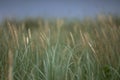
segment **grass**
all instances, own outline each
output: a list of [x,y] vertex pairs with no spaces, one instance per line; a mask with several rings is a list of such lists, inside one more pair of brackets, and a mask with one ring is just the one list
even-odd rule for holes
[[120,48],[119,50],[120,44],[120,19],[117,17],[108,16],[104,17],[100,16],[95,19],[85,19],[81,21],[77,20],[73,20],[69,21],[62,19],[51,20],[37,19],[36,20],[28,19],[21,21],[16,22],[18,21],[7,20],[1,23],[0,32],[0,80],[119,80],[120,78]]

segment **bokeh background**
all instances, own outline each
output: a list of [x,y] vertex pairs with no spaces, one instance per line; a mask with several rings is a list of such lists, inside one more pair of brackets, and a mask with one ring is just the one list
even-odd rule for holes
[[7,18],[16,17],[22,18],[26,17],[30,17],[31,16],[36,17],[40,16],[45,18],[54,17],[67,17],[69,18],[74,17],[79,18],[83,18],[87,16],[91,17],[95,16],[99,14],[110,14],[119,15],[120,13],[120,8],[119,10],[120,5],[119,7],[120,0],[0,0],[0,20],[7,17]]

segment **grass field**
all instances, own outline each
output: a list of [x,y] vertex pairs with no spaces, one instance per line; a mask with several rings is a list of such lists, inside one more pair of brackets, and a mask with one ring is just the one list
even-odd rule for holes
[[74,20],[60,19],[46,20],[39,18],[41,19],[26,19],[21,21],[11,20],[6,20],[0,24],[0,76],[0,80],[120,80],[120,18],[118,17],[106,16],[99,16],[95,19],[93,19],[87,18],[83,20],[72,19]]

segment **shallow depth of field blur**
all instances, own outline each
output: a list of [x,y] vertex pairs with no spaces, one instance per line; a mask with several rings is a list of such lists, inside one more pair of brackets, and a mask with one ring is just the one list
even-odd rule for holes
[[99,16],[94,19],[88,18],[83,19],[83,20],[74,19],[68,20],[70,19],[53,19],[47,20],[43,18],[38,18],[36,19],[30,18],[22,20],[11,20],[7,19],[0,23],[0,80],[120,80],[120,19],[119,17],[111,16]]

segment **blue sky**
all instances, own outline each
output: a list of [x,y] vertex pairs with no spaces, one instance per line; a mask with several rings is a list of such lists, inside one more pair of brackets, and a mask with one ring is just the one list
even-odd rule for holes
[[31,16],[35,16],[52,17],[74,17],[81,18],[87,16],[94,16],[100,13],[105,13],[120,14],[120,0],[0,0],[0,19],[2,19],[6,17],[17,17],[21,18]]

